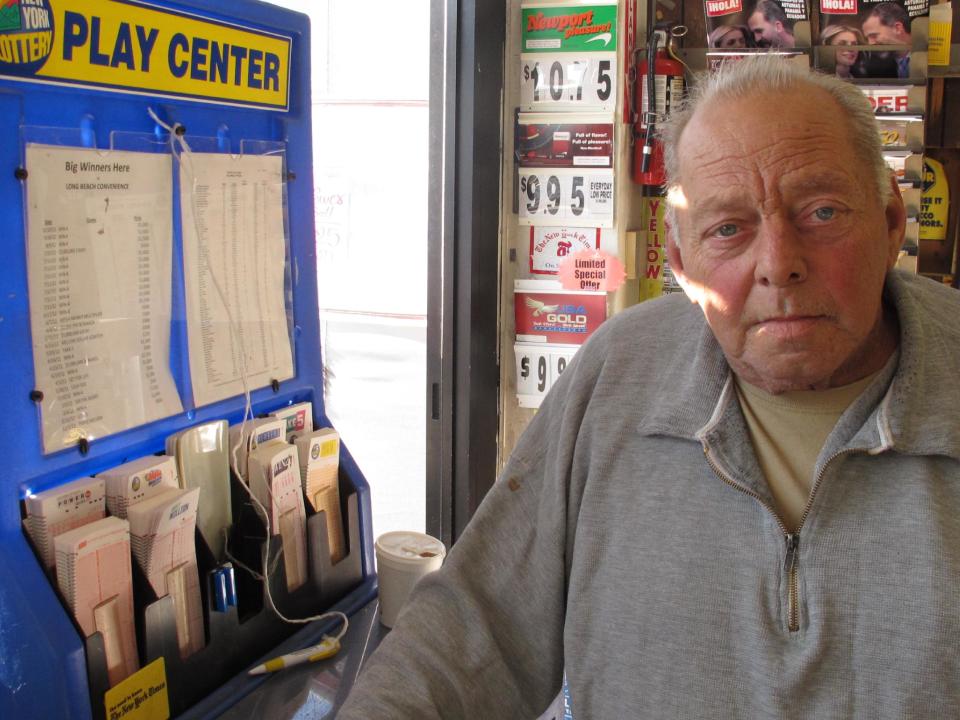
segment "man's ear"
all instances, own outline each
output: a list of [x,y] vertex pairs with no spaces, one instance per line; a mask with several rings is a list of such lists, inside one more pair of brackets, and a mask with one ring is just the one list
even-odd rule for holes
[[673,275],[675,279],[688,297],[693,303],[699,303],[700,294],[697,290],[697,286],[689,282],[684,267],[683,254],[681,249],[676,240],[676,230],[672,229],[668,227],[666,234],[667,239],[666,248],[666,257]]
[[906,211],[900,190],[895,175],[890,173],[891,194],[885,208],[885,214],[887,229],[887,248],[888,254],[887,265],[889,271],[895,264],[904,241],[905,233]]
[[666,232],[666,237],[667,241],[666,248],[666,253],[669,264],[672,271],[678,278],[684,274],[684,267],[682,253],[680,248],[676,241],[676,229],[667,227]]

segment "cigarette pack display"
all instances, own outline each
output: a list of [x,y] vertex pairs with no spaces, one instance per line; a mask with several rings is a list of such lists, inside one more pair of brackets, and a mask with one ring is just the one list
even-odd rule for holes
[[102,479],[88,477],[42,492],[28,495],[25,502],[27,516],[25,525],[45,567],[52,570],[55,563],[54,538],[65,532],[95,521],[105,516],[105,485]]
[[150,455],[101,472],[97,476],[105,481],[106,491],[106,506],[110,514],[122,518],[126,518],[129,506],[151,498],[167,490],[179,487],[179,480],[175,459],[168,456],[156,456]]

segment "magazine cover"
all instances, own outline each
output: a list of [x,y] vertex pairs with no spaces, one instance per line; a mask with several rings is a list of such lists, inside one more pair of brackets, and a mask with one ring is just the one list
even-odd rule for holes
[[706,18],[707,44],[709,48],[731,50],[753,48],[790,49],[805,43],[797,41],[796,23],[809,21],[809,12],[806,0],[704,0]]
[[859,85],[861,90],[870,102],[872,108],[877,115],[894,114],[922,114],[922,104],[911,104],[910,87],[904,87],[881,85]]
[[[848,79],[869,78],[910,78],[910,49],[913,45],[912,24],[916,18],[928,16],[930,0],[820,0],[820,46],[835,46],[832,56],[837,75]],[[870,45],[885,46],[882,50],[867,50]],[[889,46],[903,46],[904,50],[894,50]]]

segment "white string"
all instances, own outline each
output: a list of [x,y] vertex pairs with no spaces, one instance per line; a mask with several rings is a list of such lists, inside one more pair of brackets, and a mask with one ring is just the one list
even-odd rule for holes
[[[225,554],[236,565],[264,584],[269,605],[278,618],[290,624],[303,624],[336,617],[342,618],[342,627],[334,637],[338,642],[345,635],[349,626],[349,618],[344,612],[332,611],[304,618],[287,618],[277,607],[272,596],[270,577],[278,565],[280,556],[275,556],[273,569],[269,567],[269,556],[271,532],[271,524],[269,514],[263,505],[250,490],[247,478],[239,471],[238,452],[244,442],[247,422],[253,418],[252,405],[246,370],[246,355],[243,339],[221,286],[208,259],[206,269],[227,315],[228,325],[235,347],[239,348],[240,361],[239,366],[245,401],[244,410],[237,442],[230,450],[231,467],[255,507],[262,517],[266,531],[262,554],[262,573],[257,573],[230,554],[228,543],[229,535],[225,527]],[[196,201],[198,179],[193,167],[192,152],[184,136],[183,126],[176,122],[172,127],[160,119],[151,107],[147,107],[148,114],[157,124],[168,132],[171,152],[186,171],[191,180],[190,200],[194,230],[198,243],[202,238]],[[267,491],[273,504],[272,489],[267,484]],[[209,257],[201,252],[201,258]]]

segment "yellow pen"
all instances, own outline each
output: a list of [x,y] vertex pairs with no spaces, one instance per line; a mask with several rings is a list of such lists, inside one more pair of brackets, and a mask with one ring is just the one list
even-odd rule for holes
[[340,650],[340,643],[338,639],[324,636],[322,642],[317,645],[298,651],[274,658],[248,671],[248,675],[258,675],[276,671],[305,663],[318,661],[335,655]]

